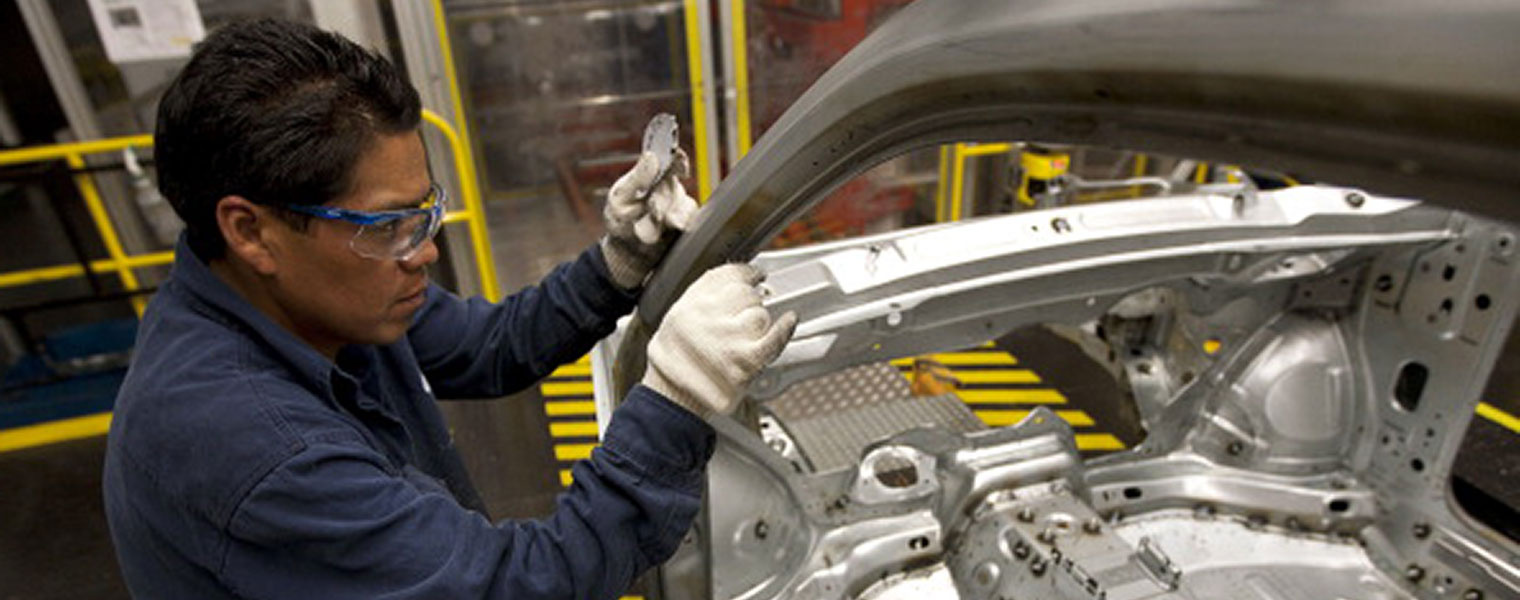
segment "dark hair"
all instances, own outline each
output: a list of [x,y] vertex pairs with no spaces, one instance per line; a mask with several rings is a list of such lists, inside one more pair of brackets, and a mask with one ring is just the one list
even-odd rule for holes
[[215,207],[222,197],[236,194],[264,204],[323,204],[350,189],[353,167],[377,134],[398,134],[417,129],[420,119],[419,95],[388,60],[334,33],[290,21],[262,19],[227,24],[198,44],[193,57],[167,89],[159,105],[155,136],[155,153],[160,191],[185,223],[190,246],[204,261],[221,258],[226,246],[216,222]]

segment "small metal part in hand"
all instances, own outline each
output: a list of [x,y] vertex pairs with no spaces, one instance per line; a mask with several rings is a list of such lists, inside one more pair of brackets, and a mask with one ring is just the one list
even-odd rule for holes
[[652,152],[657,156],[659,163],[658,173],[648,189],[640,190],[639,197],[645,197],[650,193],[655,185],[667,177],[675,161],[678,147],[678,126],[676,118],[668,113],[660,113],[653,117],[646,127],[643,139],[642,152]]

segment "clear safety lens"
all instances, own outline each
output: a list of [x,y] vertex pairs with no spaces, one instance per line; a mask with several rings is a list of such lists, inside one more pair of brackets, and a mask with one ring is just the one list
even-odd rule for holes
[[368,258],[405,260],[411,258],[425,242],[433,237],[441,227],[446,207],[446,196],[441,187],[434,185],[430,191],[430,196],[418,212],[413,212],[377,223],[361,226],[350,244],[355,253]]

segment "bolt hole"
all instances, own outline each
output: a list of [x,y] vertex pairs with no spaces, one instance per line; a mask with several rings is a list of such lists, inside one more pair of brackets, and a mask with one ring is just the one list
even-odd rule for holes
[[1424,462],[1418,458],[1416,458],[1411,460],[1410,465],[1411,469],[1416,472],[1421,472],[1424,470],[1425,466]]
[[1454,249],[1456,253],[1460,254],[1465,252],[1465,244],[1457,244]]
[[1342,513],[1347,512],[1350,508],[1350,502],[1345,499],[1335,499],[1328,503],[1328,508],[1331,512],[1338,513]]
[[1420,362],[1410,362],[1402,367],[1395,384],[1394,395],[1399,407],[1407,411],[1412,412],[1418,408],[1423,391],[1429,376],[1429,370]]
[[1123,490],[1123,494],[1126,499],[1133,500],[1141,498],[1143,494],[1142,490],[1137,487],[1128,487]]
[[1448,315],[1453,311],[1454,305],[1450,298],[1447,298],[1442,301],[1439,308],[1440,312],[1444,315]]
[[1374,286],[1377,291],[1382,292],[1390,291],[1393,287],[1393,280],[1391,276],[1386,274],[1382,274],[1376,280]]
[[1447,265],[1442,272],[1442,276],[1443,280],[1450,281],[1455,278],[1456,272],[1456,267],[1452,265]]
[[1136,364],[1136,368],[1137,372],[1144,375],[1148,375],[1152,373],[1152,368],[1150,364],[1145,362]]
[[929,539],[923,535],[909,539],[908,545],[911,550],[923,550],[929,547]]
[[1491,305],[1491,298],[1486,294],[1480,294],[1474,299],[1475,307],[1479,310],[1487,310]]

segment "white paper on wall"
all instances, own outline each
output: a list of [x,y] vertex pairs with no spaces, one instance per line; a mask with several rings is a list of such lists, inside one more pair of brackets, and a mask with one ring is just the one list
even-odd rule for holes
[[114,63],[120,63],[190,56],[192,45],[204,37],[204,25],[194,0],[88,0],[92,16],[108,57]]

